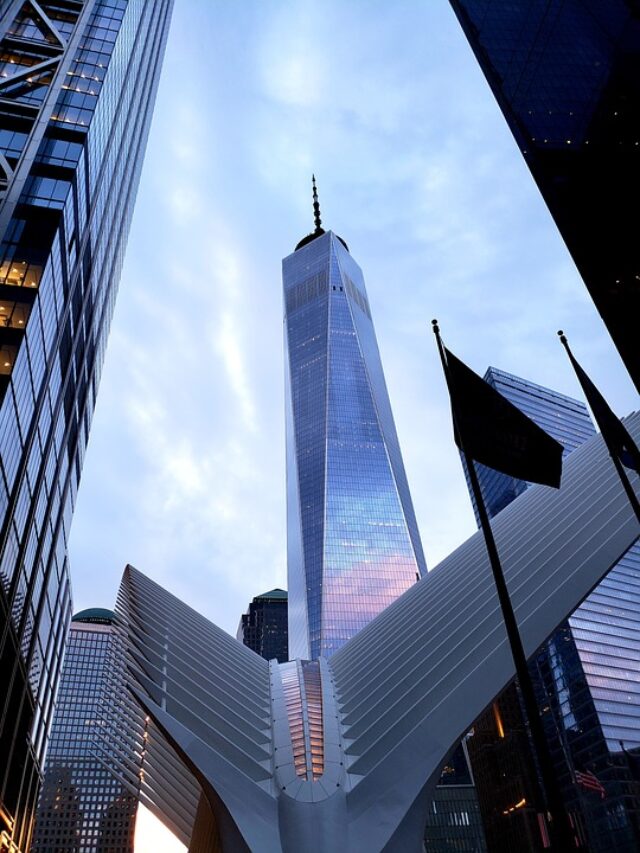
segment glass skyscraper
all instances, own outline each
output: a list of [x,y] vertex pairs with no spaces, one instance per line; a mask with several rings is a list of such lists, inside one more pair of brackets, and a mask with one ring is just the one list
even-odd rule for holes
[[247,613],[242,615],[240,621],[237,633],[237,639],[245,645],[267,660],[277,659],[280,664],[288,661],[288,596],[285,590],[277,588],[258,596],[254,597],[249,606]]
[[114,710],[126,694],[124,668],[117,665],[123,655],[116,647],[122,640],[116,629],[116,615],[108,610],[93,608],[74,615],[72,621],[44,770],[44,777],[31,849],[35,853],[132,853],[137,799],[114,775],[115,765],[103,746],[117,738],[121,745],[129,739],[130,761],[134,760],[133,732],[118,730],[118,717]]
[[[363,276],[343,239],[321,228],[314,184],[316,230],[300,241],[293,254],[283,260],[285,318],[289,613],[290,658],[327,658],[426,573],[426,566],[391,409]],[[485,850],[475,794],[464,753],[460,745],[449,762],[460,771],[442,778],[447,790],[438,789],[425,840],[428,850],[463,849],[480,853]]]
[[600,3],[589,0],[510,0],[449,0],[455,12],[522,153],[594,301],[634,381],[640,391],[640,360],[637,342],[637,319],[640,315],[640,297],[637,234],[634,219],[627,214],[640,193],[640,27],[636,0],[610,0]]
[[[530,666],[538,694],[541,713],[567,805],[581,838],[591,851],[635,851],[640,837],[640,781],[634,777],[636,753],[640,746],[640,543],[633,546],[574,613],[541,648]],[[491,851],[542,850],[531,800],[536,787],[533,761],[527,753],[527,740],[516,684],[502,695],[476,726],[476,736],[468,741]],[[491,367],[483,378],[564,446],[565,456],[596,432],[584,403]],[[530,486],[477,463],[478,477],[489,515],[495,515]]]
[[283,263],[285,348],[288,527],[289,628],[290,657],[306,659],[327,658],[427,571],[390,405],[362,272],[341,237],[322,230],[316,205],[316,230],[301,241]]
[[0,19],[0,682],[0,843],[22,852],[28,848],[46,738],[51,719],[63,645],[71,614],[67,541],[95,400],[171,12],[172,0],[40,0],[10,0],[1,4]]

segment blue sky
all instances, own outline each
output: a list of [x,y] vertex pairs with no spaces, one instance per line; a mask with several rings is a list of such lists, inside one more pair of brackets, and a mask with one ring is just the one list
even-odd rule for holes
[[452,441],[448,401],[429,322],[438,316],[447,345],[480,373],[490,364],[577,397],[580,392],[554,332],[564,327],[576,354],[621,415],[638,406],[635,392],[530,176],[446,0],[420,2],[273,0],[179,0],[176,5],[69,546],[76,608],[113,605],[123,567],[128,561],[232,633],[251,596],[286,583],[283,364],[281,260],[312,227],[310,175],[317,174],[324,226],[343,236],[364,272],[391,399],[428,564],[432,567],[476,529],[459,460]]

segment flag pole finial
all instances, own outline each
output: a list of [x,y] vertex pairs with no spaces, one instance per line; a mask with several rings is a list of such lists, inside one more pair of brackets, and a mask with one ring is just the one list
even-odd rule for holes
[[319,204],[315,174],[312,174],[312,183],[313,205],[314,215],[315,233],[319,233],[322,231],[321,227],[320,206]]
[[431,320],[434,334],[439,335],[440,330],[439,327],[438,320],[436,319]]
[[558,332],[557,333],[561,343],[566,346],[568,342],[563,330],[558,330]]

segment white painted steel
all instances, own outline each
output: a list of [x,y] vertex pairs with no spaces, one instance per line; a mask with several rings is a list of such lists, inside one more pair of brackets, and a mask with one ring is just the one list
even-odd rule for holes
[[[140,701],[205,790],[221,827],[223,849],[274,851],[419,851],[429,799],[447,754],[482,711],[513,677],[514,671],[482,536],[477,532],[321,666],[326,749],[330,744],[330,771],[317,782],[293,780],[291,743],[275,663],[268,664],[131,567],[124,572],[119,608],[128,630],[132,682]],[[560,491],[534,486],[501,513],[492,523],[526,651],[529,656],[578,605],[640,534],[639,528],[599,435],[567,458]],[[627,419],[629,431],[640,441],[640,415]],[[165,792],[175,780],[165,779]]]

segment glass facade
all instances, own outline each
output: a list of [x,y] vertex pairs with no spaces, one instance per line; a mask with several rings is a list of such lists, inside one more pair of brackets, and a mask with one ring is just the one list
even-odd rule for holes
[[[363,277],[342,238],[321,229],[303,240],[283,264],[285,315],[289,611],[290,657],[311,659],[332,654],[427,571],[392,414]],[[427,850],[485,850],[475,790],[469,776],[466,757],[460,745],[451,761],[465,768],[465,782],[442,779],[448,790],[437,790],[425,838]]]
[[67,541],[89,431],[171,11],[172,0],[55,0],[38,2],[12,0],[1,5],[0,20],[0,678],[0,838],[17,851],[28,849],[42,761],[52,714],[64,640],[71,614]]
[[[635,753],[640,747],[640,543],[633,546],[575,612],[542,647],[529,665],[539,698],[541,713],[568,808],[573,817],[580,838],[590,851],[636,851],[640,834],[640,783],[634,776]],[[531,850],[542,849],[539,833],[530,830],[536,814],[526,808],[535,796],[534,765],[527,748],[526,728],[520,709],[517,685],[512,685],[476,725],[476,737],[469,742],[480,799],[487,822],[490,850],[523,850],[523,824],[527,824]],[[490,368],[483,378],[562,444],[567,455],[596,432],[584,404],[494,368]],[[476,464],[480,485],[490,515],[494,515],[531,485]],[[516,766],[519,783],[506,786],[500,797],[499,767]],[[522,798],[527,802],[516,814],[507,810]],[[594,774],[596,781],[585,785],[584,774]]]
[[[122,700],[118,694],[125,690],[123,671],[120,679],[114,678],[114,662],[122,659],[116,645],[122,641],[115,629],[116,615],[109,611],[94,609],[77,614],[72,621],[44,770],[44,776],[31,850],[36,853],[132,853],[137,799],[116,778],[110,765],[110,757],[101,746],[114,738],[126,742],[127,733],[114,726],[117,716],[112,709]],[[132,761],[134,757],[133,741],[130,751]],[[103,729],[110,727],[108,737]]]
[[458,746],[444,766],[441,779],[429,808],[425,832],[424,846],[426,853],[486,853],[487,849],[482,819],[475,786],[470,770],[466,744],[468,737]]
[[242,614],[236,638],[245,645],[267,660],[277,659],[280,664],[288,661],[288,611],[287,592],[280,589],[275,589],[254,598],[250,605],[247,614]]
[[587,0],[511,0],[450,0],[452,5],[522,153],[594,301],[639,391],[640,387],[640,361],[637,344],[637,318],[640,314],[636,225],[627,212],[640,191],[640,33],[637,2],[633,0],[610,0],[604,4]]
[[286,370],[289,615],[290,657],[309,659],[328,657],[419,578],[426,568],[386,387],[362,272],[339,237],[329,231],[299,243],[298,250],[283,260]]

